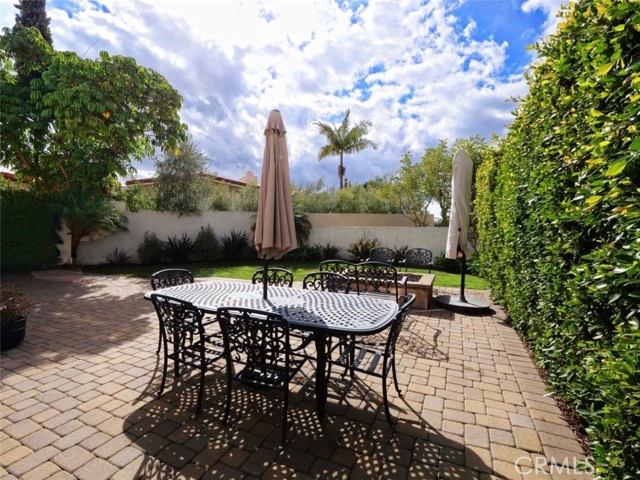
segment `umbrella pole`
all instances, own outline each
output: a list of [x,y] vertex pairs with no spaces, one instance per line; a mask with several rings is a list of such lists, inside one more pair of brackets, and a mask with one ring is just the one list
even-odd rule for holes
[[265,256],[263,272],[263,299],[267,301],[267,294],[268,274],[268,261]]
[[[466,255],[464,251],[461,247],[458,240],[457,250],[458,256],[460,258],[461,280],[460,301],[466,303],[465,292],[464,293],[465,287],[465,283],[466,261]],[[460,237],[462,230],[461,228],[458,228],[458,238]]]
[[465,282],[466,260],[466,255],[462,251],[462,256],[460,261],[461,269],[461,282],[460,299],[462,302],[466,302],[465,293]]

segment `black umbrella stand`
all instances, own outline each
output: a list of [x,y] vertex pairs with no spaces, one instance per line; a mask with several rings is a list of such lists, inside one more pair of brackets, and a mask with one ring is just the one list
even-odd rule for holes
[[482,300],[472,297],[466,299],[465,291],[466,256],[459,244],[457,248],[458,254],[458,258],[460,259],[461,277],[460,296],[444,295],[440,295],[435,298],[436,303],[442,307],[455,312],[467,314],[481,314],[490,311],[490,305]]

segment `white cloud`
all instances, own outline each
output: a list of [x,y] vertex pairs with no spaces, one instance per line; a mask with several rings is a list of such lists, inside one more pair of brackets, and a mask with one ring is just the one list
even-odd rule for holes
[[[488,38],[478,42],[475,22],[461,23],[452,13],[453,2],[442,0],[368,1],[351,10],[331,0],[245,0],[241,1],[163,0],[102,0],[103,9],[86,0],[49,1],[47,7],[56,50],[72,50],[93,59],[101,50],[134,57],[138,63],[162,73],[183,97],[182,120],[189,125],[191,134],[213,161],[213,168],[222,175],[238,179],[248,169],[259,174],[264,139],[263,131],[270,108],[279,108],[287,125],[292,177],[297,184],[324,178],[327,185],[337,185],[337,159],[317,160],[317,153],[323,142],[312,122],[318,120],[338,122],[346,109],[351,109],[353,120],[371,119],[374,125],[369,137],[380,145],[378,150],[370,150],[346,157],[347,178],[355,183],[397,169],[401,155],[409,149],[417,155],[440,138],[450,139],[478,134],[488,138],[494,132],[503,134],[513,106],[504,100],[527,93],[523,76],[506,76],[507,47]],[[542,28],[549,29],[560,1],[528,0],[522,6],[524,13],[541,8],[549,18],[548,25],[532,25],[543,35]],[[0,0],[0,20],[3,26],[13,26],[16,0]],[[138,164],[140,176],[149,174],[154,166],[149,162]],[[74,5],[72,17],[58,7]]]
[[561,6],[569,5],[567,0],[525,0],[521,7],[523,12],[528,13],[538,9],[543,11],[543,12],[547,17],[541,32],[541,37],[545,37],[551,34],[555,31],[557,26],[561,22],[561,17],[558,16]]

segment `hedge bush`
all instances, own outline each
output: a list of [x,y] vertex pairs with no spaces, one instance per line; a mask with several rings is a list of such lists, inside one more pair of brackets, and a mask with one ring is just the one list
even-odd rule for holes
[[555,35],[536,46],[540,58],[528,76],[529,94],[518,104],[513,125],[499,146],[484,162],[478,173],[476,211],[478,218],[480,262],[481,273],[491,282],[493,295],[508,311],[514,326],[530,341],[539,364],[549,372],[554,391],[574,404],[585,420],[598,475],[603,478],[622,479],[640,478],[640,132],[640,1],[582,0],[563,11],[564,18]]
[[62,241],[56,232],[60,226],[59,218],[55,210],[56,200],[51,194],[40,194],[27,190],[18,190],[2,188],[1,193],[0,223],[1,239],[1,271],[27,271],[57,264],[59,260],[59,252],[56,245]]

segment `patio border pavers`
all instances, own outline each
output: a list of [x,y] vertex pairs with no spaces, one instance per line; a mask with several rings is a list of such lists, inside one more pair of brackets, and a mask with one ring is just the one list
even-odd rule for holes
[[[21,285],[36,305],[29,317],[26,340],[21,346],[2,354],[0,388],[0,475],[4,478],[38,479],[217,478],[451,478],[465,479],[592,478],[590,474],[574,470],[574,464],[586,457],[553,398],[546,396],[546,387],[523,344],[498,307],[489,315],[471,317],[443,310],[413,311],[398,342],[398,369],[403,398],[389,388],[395,425],[390,428],[384,417],[379,379],[358,377],[346,392],[347,379],[333,373],[324,425],[314,416],[313,371],[307,370],[297,379],[290,407],[290,443],[282,445],[279,437],[280,401],[272,392],[237,388],[235,417],[226,427],[219,422],[225,382],[222,367],[208,376],[203,412],[199,417],[192,414],[198,382],[187,379],[173,385],[158,399],[157,320],[150,303],[141,298],[150,287],[146,280],[53,271],[4,276],[3,281]],[[438,293],[456,293],[441,288]]]

